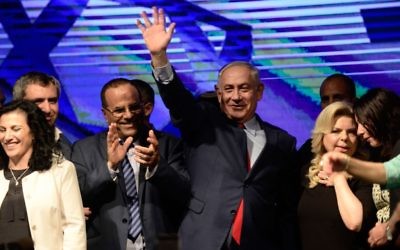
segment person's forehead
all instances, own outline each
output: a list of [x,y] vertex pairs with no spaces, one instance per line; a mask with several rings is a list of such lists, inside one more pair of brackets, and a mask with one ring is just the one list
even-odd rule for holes
[[117,102],[120,100],[130,100],[134,102],[140,101],[139,100],[139,94],[137,89],[131,85],[129,84],[123,84],[114,87],[108,88],[105,93],[105,97],[107,102],[109,103],[113,102]]
[[354,128],[355,122],[354,118],[348,115],[342,115],[340,116],[335,118],[334,126],[340,126],[344,124],[351,124],[352,128],[353,126]]
[[324,95],[341,94],[345,96],[352,94],[350,92],[349,86],[344,82],[339,80],[332,80],[330,81],[325,83],[321,88],[321,95]]
[[251,82],[254,80],[251,74],[251,70],[247,67],[243,65],[235,65],[228,68],[223,71],[220,77],[220,83],[223,84],[243,82]]
[[26,116],[27,116],[25,112],[21,110],[17,109],[6,113],[0,116],[0,121],[4,122],[5,121],[12,124],[26,124],[27,122]]
[[250,74],[251,70],[248,66],[239,64],[238,65],[234,65],[230,66],[222,71],[221,73],[221,77],[226,75],[239,74],[244,74],[242,75]]
[[44,85],[40,83],[32,83],[28,85],[27,86],[25,92],[25,98],[37,98],[44,97],[42,98],[53,97],[57,97],[57,88],[54,84]]

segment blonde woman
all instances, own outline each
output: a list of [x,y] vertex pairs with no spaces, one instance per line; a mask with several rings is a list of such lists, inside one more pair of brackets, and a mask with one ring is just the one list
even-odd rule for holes
[[360,156],[357,137],[357,127],[351,107],[343,102],[336,102],[326,107],[318,117],[312,135],[312,149],[314,156],[310,166],[303,166],[304,179],[302,184],[304,189],[301,196],[298,208],[298,214],[301,242],[303,250],[323,249],[342,250],[367,249],[367,236],[362,233],[365,225],[374,219],[374,206],[371,195],[371,185],[352,177],[344,171],[336,172],[329,176],[321,170],[320,161],[324,153],[334,151],[344,153],[350,156]]

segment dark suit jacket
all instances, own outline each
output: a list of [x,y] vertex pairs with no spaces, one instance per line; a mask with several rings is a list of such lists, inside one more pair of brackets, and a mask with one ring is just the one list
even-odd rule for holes
[[60,137],[57,143],[59,144],[61,151],[66,159],[69,160],[71,159],[72,144],[71,143],[68,139],[67,137],[62,134],[60,134]]
[[[72,161],[76,164],[84,205],[90,207],[93,212],[87,224],[88,250],[113,250],[126,249],[127,235],[129,217],[126,202],[125,187],[121,168],[117,181],[113,182],[107,167],[106,132],[95,135],[76,142],[73,147]],[[157,249],[159,235],[176,233],[182,218],[182,214],[190,193],[188,175],[182,164],[183,156],[180,140],[157,131],[156,135],[159,141],[159,149],[161,157],[157,171],[149,180],[145,181],[142,166],[140,171],[139,192],[141,220],[147,249]]]
[[247,150],[245,133],[234,125],[216,106],[204,103],[197,103],[190,92],[186,90],[176,75],[170,84],[157,83],[162,98],[170,113],[174,123],[178,126],[187,147],[187,165],[191,180],[192,196],[189,205],[189,209],[182,223],[180,230],[180,237],[183,250],[219,250],[227,239],[235,213],[241,198],[244,197],[244,221],[242,233],[242,249],[296,249],[296,199],[294,189],[296,185],[294,173],[296,168],[291,162],[295,156],[295,139],[286,132],[257,118],[266,135],[266,145],[248,174],[245,161]]

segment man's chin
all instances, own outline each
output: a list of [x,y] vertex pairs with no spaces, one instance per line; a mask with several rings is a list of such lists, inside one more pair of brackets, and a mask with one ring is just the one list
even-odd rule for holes
[[51,126],[54,126],[55,124],[55,119],[46,119],[47,123]]
[[243,120],[244,118],[244,114],[243,116],[242,112],[231,112],[228,114],[226,115],[231,119],[235,121],[239,121],[238,122]]

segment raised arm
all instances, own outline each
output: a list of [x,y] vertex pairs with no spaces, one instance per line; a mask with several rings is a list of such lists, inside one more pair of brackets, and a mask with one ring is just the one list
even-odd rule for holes
[[203,124],[208,123],[203,120],[208,118],[208,111],[203,110],[198,104],[192,93],[185,87],[169,62],[167,56],[167,48],[171,40],[173,32],[175,27],[175,23],[171,23],[166,29],[165,22],[165,15],[163,10],[153,7],[153,15],[154,23],[151,23],[146,13],[142,13],[143,21],[138,20],[137,24],[142,33],[143,38],[151,56],[153,71],[153,75],[158,87],[160,95],[165,105],[170,110],[171,119],[176,127],[180,129],[183,138],[195,136],[197,131],[203,130]]
[[150,53],[153,67],[160,67],[165,66],[168,62],[166,51],[169,44],[171,40],[175,27],[176,23],[171,23],[166,29],[165,24],[165,15],[163,9],[159,9],[156,7],[152,8],[153,13],[153,17],[154,23],[151,23],[146,13],[142,11],[141,16],[144,20],[144,24],[139,20],[137,20],[137,26],[141,31],[146,45]]
[[322,163],[323,170],[329,174],[335,171],[342,171],[346,170],[350,174],[357,177],[369,182],[373,183],[384,184],[387,182],[386,177],[386,172],[383,163],[380,163],[364,161],[350,157],[342,153],[336,152],[327,152],[322,158],[321,165]]

